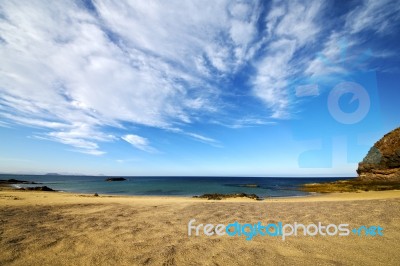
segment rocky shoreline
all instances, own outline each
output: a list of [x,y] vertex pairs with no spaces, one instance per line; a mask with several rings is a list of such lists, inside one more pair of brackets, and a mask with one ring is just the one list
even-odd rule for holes
[[302,187],[301,190],[309,192],[318,192],[322,193],[337,192],[377,191],[388,190],[400,190],[400,128],[397,128],[386,134],[378,141],[371,148],[363,160],[359,163],[357,171],[358,177],[350,180],[346,180],[323,183],[307,184]]
[[369,151],[365,158],[360,162],[358,167],[357,172],[359,176],[358,179],[365,181],[377,180],[400,181],[400,128],[398,128],[388,133],[381,139],[377,142],[374,145]]
[[325,193],[342,192],[349,192],[372,191],[396,190],[400,190],[400,181],[386,181],[378,180],[364,181],[356,178],[351,180],[346,180],[331,182],[321,183],[305,184],[301,189],[302,191],[311,192]]
[[12,179],[3,180],[5,179],[1,180],[0,181],[0,186],[4,188],[14,189],[16,190],[35,191],[46,191],[53,192],[58,191],[46,186],[44,186],[24,187],[23,188],[17,187],[12,186],[12,185],[25,184],[33,185],[42,184],[35,182],[22,180]]
[[3,180],[0,180],[0,184],[8,185],[17,184],[41,184],[39,183],[28,181],[13,179],[9,179],[5,180],[1,179]]

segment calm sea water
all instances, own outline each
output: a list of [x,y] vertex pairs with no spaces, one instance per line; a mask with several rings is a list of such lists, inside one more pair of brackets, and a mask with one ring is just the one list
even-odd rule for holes
[[[299,188],[302,184],[328,181],[343,180],[349,178],[296,178],[252,177],[174,177],[170,176],[166,177],[123,177],[128,180],[119,182],[106,182],[104,176],[75,176],[53,175],[0,175],[0,179],[14,179],[37,182],[57,190],[68,192],[108,194],[113,195],[146,195],[189,196],[200,195],[206,193],[254,193],[261,197],[287,197],[308,195],[308,193],[300,191]],[[30,186],[40,186],[19,184],[15,186],[23,187]],[[257,187],[246,187],[246,185],[257,185]]]

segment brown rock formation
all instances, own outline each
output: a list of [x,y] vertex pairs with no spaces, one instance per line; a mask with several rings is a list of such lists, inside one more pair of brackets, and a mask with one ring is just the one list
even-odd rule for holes
[[400,181],[400,128],[397,128],[387,134],[377,142],[374,145],[369,151],[365,158],[360,162],[358,167],[357,172],[359,176],[358,179],[364,181],[386,180],[391,181]]

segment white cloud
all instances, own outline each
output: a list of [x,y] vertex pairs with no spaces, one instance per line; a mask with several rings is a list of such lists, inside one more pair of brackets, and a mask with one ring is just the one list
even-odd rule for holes
[[278,2],[274,2],[272,8],[267,16],[266,29],[267,27],[268,39],[263,40],[268,42],[268,48],[267,55],[255,64],[257,75],[253,78],[254,94],[262,100],[272,111],[271,118],[290,118],[290,110],[292,102],[289,99],[289,92],[287,80],[294,74],[298,72],[295,60],[295,53],[306,45],[314,42],[317,35],[321,30],[321,26],[317,20],[322,7],[319,2],[309,2],[291,1],[286,3]]
[[[331,21],[324,21],[324,14],[328,9],[322,2],[314,1],[294,1],[286,2],[274,1],[267,16],[266,25],[266,37],[262,41],[266,43],[267,55],[254,64],[258,74],[252,80],[254,87],[253,92],[258,97],[271,109],[273,118],[290,118],[292,108],[296,105],[296,101],[289,98],[294,91],[288,87],[293,77],[307,77],[311,80],[322,76],[326,79],[333,78],[337,75],[350,71],[349,67],[353,66],[360,57],[364,56],[362,51],[358,52],[358,47],[365,42],[365,38],[357,34],[364,33],[383,35],[388,34],[393,31],[400,20],[400,7],[396,1],[375,1],[365,0],[344,16],[335,18],[336,26],[330,25]],[[375,56],[382,56],[383,52],[379,51]],[[304,52],[312,46],[311,52]],[[352,53],[345,52],[351,49]]]
[[308,85],[304,85],[296,87],[296,94],[295,92],[296,97],[314,96],[318,96],[320,94],[318,84],[306,84]]
[[[254,36],[257,11],[253,5],[223,1],[205,3],[173,1],[136,2],[108,1],[92,1],[97,14],[85,8],[81,1],[74,4],[60,2],[48,4],[44,1],[8,1],[2,4],[2,17],[0,24],[1,39],[0,54],[1,59],[0,104],[4,107],[2,117],[14,122],[32,126],[48,128],[47,138],[71,145],[82,151],[100,151],[98,146],[91,144],[100,141],[109,141],[116,138],[104,138],[92,133],[108,126],[121,127],[124,122],[163,128],[167,128],[177,123],[192,123],[192,114],[199,113],[218,112],[218,106],[209,100],[218,97],[219,92],[213,84],[218,76],[211,74],[216,68],[220,73],[220,77],[238,70],[248,52],[248,46]],[[232,32],[232,40],[221,39],[221,32]],[[75,125],[85,124],[89,130],[82,131]]]
[[9,128],[10,128],[10,125],[8,123],[1,121],[0,122],[0,127]]
[[[350,71],[349,67],[354,67],[358,60],[364,56],[371,57],[386,57],[393,56],[393,53],[388,51],[375,51],[372,53],[365,49],[365,37],[361,37],[360,34],[368,34],[370,37],[372,34],[383,35],[389,34],[394,30],[396,30],[396,26],[400,20],[400,5],[395,1],[386,0],[380,1],[363,0],[358,7],[348,12],[344,18],[344,26],[331,32],[324,44],[319,56],[310,61],[305,74],[316,77],[317,76],[341,74]],[[352,53],[347,53],[350,49]],[[360,50],[359,46],[363,47]]]
[[253,127],[269,125],[275,125],[278,123],[275,121],[269,121],[263,120],[259,118],[253,118],[249,117],[247,118],[243,118],[232,121],[225,122],[215,121],[213,123],[226,127],[233,129],[237,129]]
[[[1,116],[10,121],[31,126],[49,128],[47,138],[73,146],[84,152],[99,150],[93,143],[99,141],[109,141],[116,138],[99,138],[94,132],[108,126],[121,127],[124,122],[163,128],[179,123],[191,123],[193,113],[217,112],[218,107],[209,100],[218,96],[218,91],[209,81],[209,62],[224,73],[235,67],[235,60],[229,57],[235,47],[229,47],[217,40],[220,32],[231,28],[226,12],[228,2],[221,2],[205,6],[189,3],[175,2],[165,3],[161,1],[150,3],[139,1],[131,5],[117,1],[94,1],[98,16],[83,8],[82,3],[75,5],[61,2],[49,4],[43,1],[18,2],[8,1],[2,4],[2,13],[5,18],[0,21],[0,30],[3,41],[0,46],[0,73],[0,101],[3,111]],[[84,124],[91,130],[81,131],[76,124]],[[197,69],[192,68],[193,63],[197,65]]]
[[400,19],[400,6],[398,1],[384,0],[377,1],[371,0],[364,0],[360,8],[355,9],[347,14],[346,23],[346,27],[352,34],[367,30],[371,30],[376,32],[380,34],[386,34],[394,29],[395,22]]
[[343,53],[347,48],[352,46],[354,44],[348,42],[344,43],[344,36],[342,33],[334,32],[328,38],[323,45],[322,49],[315,58],[309,61],[306,68],[304,72],[307,75],[311,77],[325,76],[333,74],[342,73],[346,72],[346,67],[342,64],[348,59]]
[[157,150],[151,146],[148,140],[148,139],[145,138],[137,135],[129,134],[122,137],[121,138],[136,148],[143,151],[151,153],[157,152]]
[[[273,118],[290,118],[293,101],[286,86],[291,76],[304,73],[314,75],[323,68],[315,59],[306,67],[304,61],[310,61],[307,56],[299,59],[297,55],[303,49],[313,46],[325,27],[320,18],[325,8],[320,2],[308,1],[272,2],[266,17],[260,17],[264,8],[263,2],[221,1],[198,2],[194,1],[131,1],[93,0],[94,10],[86,8],[83,2],[53,2],[37,1],[5,1],[1,2],[0,33],[0,113],[2,126],[17,123],[46,130],[39,137],[63,143],[81,152],[98,155],[103,154],[100,143],[118,139],[118,134],[124,135],[126,125],[141,125],[165,129],[176,128],[186,128],[179,133],[212,145],[219,141],[185,129],[207,117],[224,112],[223,94],[230,93],[224,82],[239,73],[246,67],[253,66],[256,73],[249,73],[248,79],[254,96],[262,100],[270,111]],[[387,6],[373,1],[367,1],[364,6],[348,14],[344,31],[356,33],[367,27],[383,34],[390,26],[390,21],[398,19],[398,7],[387,1]],[[323,54],[329,55],[335,53],[334,44],[343,33],[339,32],[328,39],[322,49]],[[107,134],[107,128],[119,128],[123,133]],[[342,69],[328,69],[336,72]]]
[[222,147],[222,146],[219,141],[216,140],[212,138],[206,137],[200,134],[188,132],[184,132],[184,134],[192,138],[193,138],[198,141],[211,145],[215,147]]
[[[302,1],[290,1],[287,5],[285,14],[280,16],[280,22],[276,26],[275,35],[279,38],[287,38],[296,40],[297,47],[300,47],[306,44],[311,42],[315,42],[315,36],[321,31],[322,27],[317,19],[322,11],[323,3],[319,1],[312,2]],[[272,20],[274,20],[276,15],[274,13]]]
[[212,138],[201,135],[201,134],[190,132],[185,131],[179,128],[173,127],[167,129],[168,131],[188,136],[197,141],[199,141],[210,145],[216,147],[221,147],[221,146],[220,142]]

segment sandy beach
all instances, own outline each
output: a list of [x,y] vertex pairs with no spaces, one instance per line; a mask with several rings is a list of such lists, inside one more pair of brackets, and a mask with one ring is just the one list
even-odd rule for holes
[[[270,199],[259,201],[247,199],[232,199],[217,201],[179,197],[103,196],[84,195],[54,192],[17,191],[3,188],[0,192],[0,265],[311,265],[400,265],[400,191],[392,191],[327,194],[307,197]],[[346,223],[352,226],[380,226],[384,228],[384,236],[360,236],[351,234],[347,236],[307,236],[301,235],[288,237],[284,242],[280,237],[256,236],[250,241],[238,236],[188,236],[188,222],[192,219],[196,219],[196,223],[225,224],[237,221],[241,223],[255,223],[259,221],[267,223],[309,223],[337,224]]]

